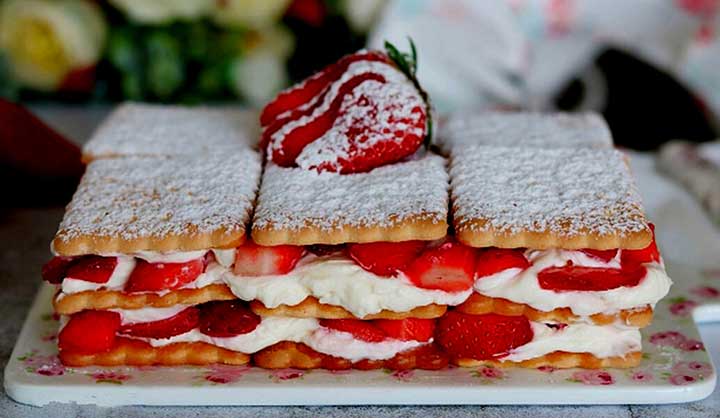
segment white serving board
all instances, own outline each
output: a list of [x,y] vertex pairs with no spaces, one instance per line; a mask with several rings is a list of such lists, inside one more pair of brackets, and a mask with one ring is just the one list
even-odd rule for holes
[[51,286],[43,285],[30,311],[5,371],[5,389],[8,395],[19,402],[34,405],[43,405],[53,402],[71,402],[104,406],[127,405],[311,405],[412,404],[628,404],[687,402],[702,399],[713,392],[717,375],[706,351],[698,349],[700,337],[690,313],[694,305],[700,306],[701,320],[720,320],[720,299],[698,290],[705,286],[717,286],[720,282],[715,271],[701,272],[679,265],[670,265],[667,269],[676,282],[672,294],[657,306],[655,323],[643,331],[645,359],[639,367],[626,370],[542,370],[479,368],[453,368],[441,371],[390,372],[386,371],[351,371],[343,372],[284,370],[272,371],[249,367],[226,366],[204,367],[163,367],[65,368],[57,361],[55,343],[58,322],[52,318],[50,301],[53,291]]

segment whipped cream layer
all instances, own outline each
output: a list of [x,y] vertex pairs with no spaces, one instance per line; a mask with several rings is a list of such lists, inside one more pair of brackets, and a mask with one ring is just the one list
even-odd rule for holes
[[453,293],[416,287],[401,273],[393,278],[379,276],[362,268],[349,258],[338,255],[322,256],[308,255],[301,260],[293,271],[284,275],[252,277],[237,276],[230,274],[225,281],[237,297],[244,300],[260,300],[267,308],[273,308],[283,305],[295,305],[312,296],[324,304],[341,306],[359,318],[385,310],[403,312],[434,303],[444,305],[458,305],[468,298],[472,290]]
[[[312,296],[322,303],[342,307],[359,318],[385,310],[404,312],[428,304],[457,305],[468,299],[473,289],[453,293],[416,287],[401,273],[396,277],[382,277],[365,270],[350,259],[340,254],[320,257],[310,254],[301,259],[293,271],[283,275],[250,277],[234,275],[229,267],[219,262],[223,256],[216,253],[216,262],[211,260],[204,273],[180,289],[201,288],[214,283],[225,283],[238,298],[248,301],[259,300],[269,308],[285,305],[293,306]],[[101,289],[122,292],[137,262],[135,257],[117,255],[118,263],[107,283],[94,283],[68,277],[61,283],[61,295]],[[163,294],[169,291],[153,292]],[[188,260],[199,258],[195,256]]]
[[402,341],[388,338],[380,342],[368,342],[357,339],[350,333],[330,329],[320,326],[319,321],[313,318],[263,317],[257,328],[249,333],[227,338],[214,337],[203,334],[197,329],[167,339],[133,338],[145,341],[154,347],[158,347],[180,342],[203,342],[230,350],[250,354],[254,353],[282,341],[290,341],[305,344],[316,351],[325,354],[346,359],[354,362],[366,359],[373,360],[389,359],[401,352],[429,343],[416,341]]
[[583,323],[578,323],[555,327],[551,327],[544,323],[531,322],[533,338],[530,342],[514,349],[500,361],[513,361],[518,362],[539,357],[557,351],[561,351],[573,353],[589,353],[599,358],[620,357],[641,350],[641,335],[639,329],[618,324],[600,326]]
[[612,314],[625,309],[639,308],[648,305],[653,306],[668,293],[673,281],[666,274],[663,263],[644,263],[647,273],[637,286],[625,287],[602,291],[567,291],[557,292],[540,287],[537,275],[543,269],[554,266],[558,267],[565,266],[569,260],[576,266],[607,268],[620,268],[620,250],[614,259],[606,261],[588,255],[580,251],[552,249],[548,250],[526,250],[525,255],[531,264],[527,269],[511,268],[489,276],[476,278],[474,285],[475,291],[485,296],[505,299],[518,303],[526,304],[538,310],[549,311],[559,308],[570,308],[575,315],[586,316],[601,313]]
[[189,307],[189,305],[173,305],[175,306],[160,308],[148,307],[137,309],[107,309],[110,311],[120,314],[122,326],[123,325],[158,321],[170,318],[176,315]]

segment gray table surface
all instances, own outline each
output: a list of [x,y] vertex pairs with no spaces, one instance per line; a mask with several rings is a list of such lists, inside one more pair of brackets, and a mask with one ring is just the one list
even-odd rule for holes
[[[454,406],[433,407],[415,406],[293,407],[128,407],[106,408],[60,404],[54,404],[41,408],[19,404],[8,398],[3,391],[0,395],[0,417],[51,417],[55,418],[76,417],[231,417],[308,417],[327,416],[356,417],[412,417],[416,416],[489,417],[507,418],[516,417],[530,417],[534,418],[591,416],[606,417],[720,417],[720,388],[708,398],[699,402],[678,405],[614,406]],[[49,258],[48,245],[62,216],[62,208],[48,209],[15,209],[0,213],[0,316],[0,364],[4,367],[10,355],[21,326],[38,286],[40,266]],[[36,109],[44,119],[70,137],[82,143],[86,139],[99,119],[106,113],[104,109],[74,109],[49,107]],[[717,364],[720,359],[720,323],[701,326],[703,337]]]

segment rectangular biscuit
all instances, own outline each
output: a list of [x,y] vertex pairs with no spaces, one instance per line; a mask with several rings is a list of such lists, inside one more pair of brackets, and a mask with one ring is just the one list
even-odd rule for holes
[[99,127],[83,148],[83,161],[87,162],[99,158],[126,156],[151,156],[196,155],[219,149],[234,150],[254,147],[259,136],[259,124],[256,112],[237,108],[219,108],[155,105],[139,103],[127,103],[119,106]]
[[53,250],[60,255],[104,254],[111,253],[133,253],[139,251],[185,251],[213,248],[231,248],[243,242],[255,198],[261,170],[260,158],[257,152],[248,149],[231,152],[212,152],[201,157],[179,156],[171,158],[131,157],[116,159],[99,159],[90,163],[72,200],[68,206],[53,242]]
[[449,115],[439,126],[438,141],[444,151],[449,152],[452,147],[458,145],[485,145],[515,147],[550,148],[613,148],[613,141],[609,128],[601,116],[593,112],[579,113],[496,112],[468,112]]
[[418,159],[380,167],[369,172],[343,175],[296,168],[284,168],[271,164],[267,165],[260,190],[254,216],[252,234],[254,241],[262,245],[292,244],[297,245],[385,241],[430,240],[445,237],[447,230],[448,196],[448,178],[443,157],[429,154]]
[[646,247],[652,241],[652,233],[643,212],[641,201],[624,156],[620,151],[609,149],[584,149],[562,148],[551,149],[475,146],[457,146],[452,151],[450,169],[453,219],[456,234],[462,242],[475,247],[529,248],[602,249],[622,248],[637,249]]

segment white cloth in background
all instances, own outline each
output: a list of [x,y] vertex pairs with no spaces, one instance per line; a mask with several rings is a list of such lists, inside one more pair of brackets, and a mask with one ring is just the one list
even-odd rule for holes
[[[720,44],[717,34],[720,29],[720,22],[717,18],[720,0],[505,0],[501,1],[455,0],[390,0],[369,40],[369,47],[382,47],[383,40],[388,39],[401,48],[406,44],[406,36],[412,36],[419,48],[419,78],[433,97],[440,112],[462,108],[476,108],[520,106],[536,109],[548,108],[552,96],[571,78],[581,73],[592,74],[591,64],[598,51],[610,46],[625,50],[679,77],[704,98],[720,121]],[[590,103],[584,108],[591,108],[601,103]],[[707,45],[714,45],[715,49],[707,49]]]

